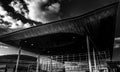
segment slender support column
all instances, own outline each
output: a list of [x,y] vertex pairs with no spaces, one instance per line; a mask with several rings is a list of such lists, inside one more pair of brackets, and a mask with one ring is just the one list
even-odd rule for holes
[[90,37],[86,36],[87,47],[88,57],[89,69],[90,72],[92,72],[92,67],[91,62],[90,51],[89,38]]
[[97,68],[97,64],[96,60],[95,51],[93,47],[93,56],[94,62],[95,72],[98,72]]
[[52,68],[53,70],[52,66],[53,68],[52,64],[53,66],[52,59],[52,55],[50,58],[50,69],[51,67],[50,72],[52,72]]
[[37,63],[35,64],[37,64],[36,68],[36,72],[39,72],[39,68],[40,60],[40,55],[38,55],[37,59]]
[[15,72],[17,72],[19,64],[20,57],[21,53],[21,47],[19,47],[19,50],[17,60],[15,70]]

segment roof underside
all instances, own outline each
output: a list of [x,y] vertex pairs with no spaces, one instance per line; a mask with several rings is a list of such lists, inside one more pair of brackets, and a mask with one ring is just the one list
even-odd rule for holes
[[[102,8],[96,10],[88,13],[81,16],[76,17],[62,20],[46,24],[45,25],[41,25],[37,26],[22,30],[7,34],[0,36],[0,41],[10,44],[15,45],[16,41],[22,40],[23,44],[26,41],[28,41],[32,43],[36,41],[36,42],[40,43],[36,46],[40,45],[42,45],[41,46],[34,49],[32,46],[31,48],[24,45],[23,46],[24,50],[25,49],[39,53],[42,50],[40,49],[45,49],[54,48],[50,50],[52,51],[55,50],[57,48],[63,48],[67,46],[72,46],[70,47],[78,46],[74,44],[77,44],[79,42],[81,43],[85,38],[86,35],[88,35],[91,41],[94,46],[95,47],[99,50],[104,50],[110,53],[112,52],[114,36],[115,32],[116,17],[117,3],[113,3],[115,4],[112,4]],[[76,47],[76,49],[80,49],[82,47],[81,44],[79,48]],[[73,51],[73,49],[70,50]],[[79,44],[78,45],[79,47]]]

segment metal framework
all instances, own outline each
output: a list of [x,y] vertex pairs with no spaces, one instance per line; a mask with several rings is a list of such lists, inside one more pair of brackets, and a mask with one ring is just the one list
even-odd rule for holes
[[[41,25],[37,26],[22,30],[10,33],[3,35],[0,36],[0,41],[5,42],[10,41],[23,40],[29,38],[41,36],[46,36],[51,34],[62,33],[71,33],[81,35],[87,36],[86,40],[87,44],[88,56],[89,67],[89,71],[92,72],[91,56],[90,51],[90,46],[89,41],[92,42],[93,46],[94,48],[95,46],[95,50],[98,49],[98,50],[100,49],[99,46],[101,47],[103,47],[104,46],[104,42],[103,44],[102,41],[108,43],[105,46],[105,51],[110,48],[110,52],[112,51],[112,47],[114,35],[115,25],[116,20],[116,16],[117,4],[119,3],[113,3],[113,4],[103,7],[88,13],[77,17],[66,19],[50,23],[49,23],[45,25]],[[20,48],[18,56],[18,59],[16,64],[16,68],[15,72],[17,72],[17,69],[19,64],[19,60],[21,47]],[[51,59],[49,63],[51,68],[50,67],[50,72],[53,72],[52,69],[53,71],[52,66],[53,68],[52,64],[54,60]],[[36,72],[39,72],[39,64],[38,64],[40,60],[38,59],[37,61]],[[110,20],[111,20],[111,22],[107,21]],[[101,46],[98,44],[101,43]],[[101,38],[101,41],[99,42],[99,41]],[[95,58],[95,55],[91,55],[94,56]],[[108,41],[109,39],[110,43]],[[108,31],[110,30],[111,32]],[[104,34],[106,35],[101,35]],[[105,53],[107,53],[106,51]],[[93,54],[95,54],[94,52]],[[93,62],[95,62],[94,60]],[[111,24],[108,24],[109,23]],[[98,36],[99,35],[101,36]],[[104,40],[105,39],[107,40]]]

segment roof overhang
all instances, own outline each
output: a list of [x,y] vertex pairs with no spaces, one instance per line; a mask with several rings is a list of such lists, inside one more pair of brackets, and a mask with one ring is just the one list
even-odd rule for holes
[[82,36],[80,35],[84,36],[88,35],[93,41],[97,47],[99,49],[103,48],[104,49],[107,51],[109,47],[111,52],[112,51],[114,39],[115,31],[116,18],[117,10],[118,3],[114,3],[112,4],[111,4],[101,8],[95,10],[80,16],[71,18],[65,19],[58,21],[49,23],[42,25],[36,26],[29,28],[14,32],[6,34],[0,36],[0,41],[3,42],[7,43],[7,41],[16,41],[28,39],[30,38],[47,36],[61,33],[64,34],[76,34]]
[[[84,35],[85,31],[84,26],[87,26],[88,23],[97,22],[95,21],[101,20],[101,19],[109,16],[114,15],[116,14],[117,6],[118,3],[113,3],[113,4],[100,8],[85,14],[80,16],[66,19],[61,20],[54,22],[49,23],[37,26],[36,26],[29,28],[21,30],[6,34],[0,36],[0,41],[4,41],[17,40],[29,38],[34,37],[46,35],[58,33],[74,33]],[[93,26],[95,24],[89,24]]]

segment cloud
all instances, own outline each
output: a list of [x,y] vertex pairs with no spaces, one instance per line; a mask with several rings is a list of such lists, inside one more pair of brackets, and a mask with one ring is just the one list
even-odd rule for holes
[[9,13],[5,10],[4,9],[1,5],[0,8],[0,25],[1,27],[0,28],[6,28],[18,30],[30,27],[32,26],[28,23],[24,24],[21,20],[15,19],[11,16],[10,17]]
[[7,11],[4,10],[2,6],[0,6],[0,15],[4,15],[2,16],[7,15]]
[[48,7],[49,11],[52,11],[57,13],[58,11],[59,13],[60,8],[60,4],[58,3],[53,3],[55,4],[50,4],[52,5]]
[[[7,29],[7,31],[14,31],[22,29],[32,27],[30,26],[35,26],[39,24],[42,24],[58,20],[62,19],[60,17],[59,11],[60,13],[60,8],[61,6],[59,2],[56,2],[58,1],[52,3],[48,0],[22,0],[24,1],[18,0],[14,0],[10,2],[9,1],[8,5],[0,4],[0,28],[4,29],[3,28]],[[10,7],[11,9],[9,10],[5,7]]]
[[31,27],[31,25],[29,23],[23,24],[24,23],[20,20],[16,20],[16,22],[15,20],[9,28],[14,29],[22,29]]
[[26,9],[24,8],[24,4],[19,1],[20,0],[14,0],[16,1],[12,1],[9,5],[9,6],[13,7],[14,10],[18,13],[26,17],[27,18],[28,18],[27,15],[28,17],[27,13],[28,14]]
[[56,2],[57,3],[54,3],[48,6],[44,6],[50,1],[46,0],[25,0],[26,3],[29,11],[28,18],[29,16],[29,19],[39,22],[46,23],[57,20],[61,19],[60,18],[60,16],[58,15],[60,8],[60,4]]

